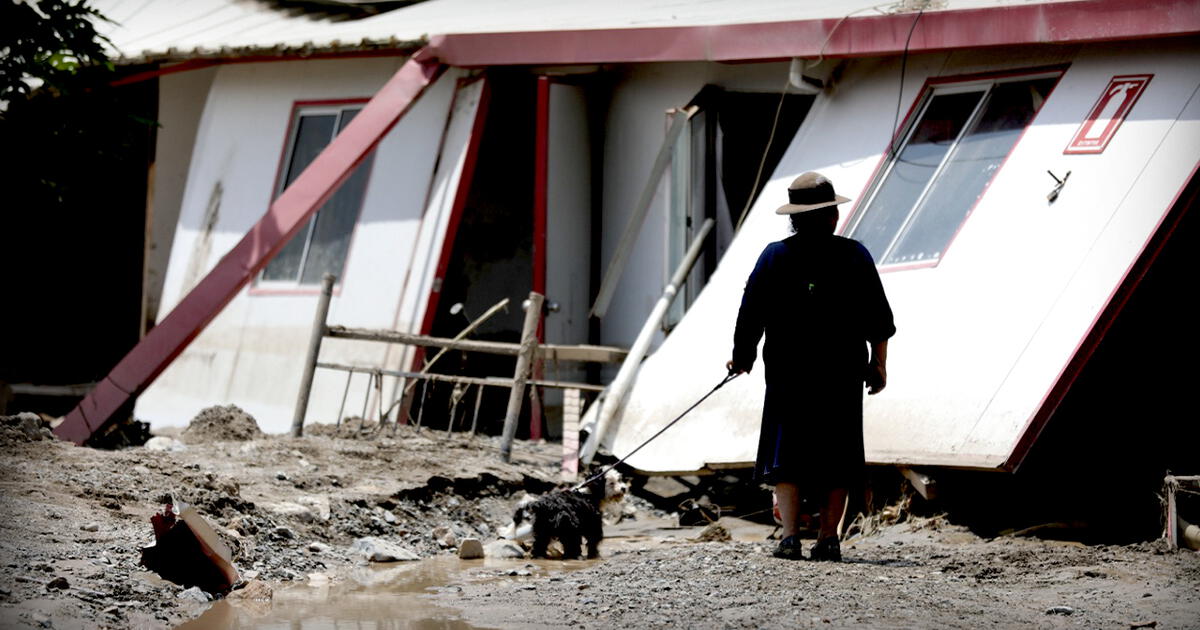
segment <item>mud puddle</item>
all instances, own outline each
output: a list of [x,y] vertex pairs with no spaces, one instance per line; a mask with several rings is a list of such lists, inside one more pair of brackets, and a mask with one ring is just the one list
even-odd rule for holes
[[349,627],[366,627],[391,630],[469,630],[487,627],[473,625],[464,621],[459,610],[445,604],[434,603],[436,593],[454,594],[465,584],[495,583],[497,589],[520,589],[526,581],[549,578],[593,565],[598,561],[542,561],[495,559],[464,561],[452,556],[438,556],[415,562],[382,567],[366,566],[353,569],[337,579],[276,588],[272,601],[218,601],[197,619],[178,626],[176,630],[276,630],[282,628],[309,630],[330,630]]

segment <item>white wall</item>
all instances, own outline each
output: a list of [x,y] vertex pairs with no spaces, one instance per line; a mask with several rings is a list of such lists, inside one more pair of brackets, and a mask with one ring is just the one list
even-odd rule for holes
[[[864,405],[868,461],[993,468],[1005,464],[1022,433],[1200,158],[1200,54],[1191,41],[1156,40],[1152,45],[1140,42],[1063,48],[921,55],[908,59],[900,116],[904,115],[928,78],[1037,67],[1069,60],[1069,68],[936,267],[884,273],[883,281],[896,316],[898,332],[889,349],[889,387]],[[793,176],[812,169],[830,176],[841,195],[861,198],[895,125],[899,70],[898,59],[852,61],[833,90],[819,97],[745,225],[688,316],[643,367],[616,436],[608,443],[617,454],[628,451],[719,380],[731,347],[732,330],[744,281],[764,244],[787,236],[785,220],[772,214]],[[751,375],[736,381],[688,416],[686,428],[645,448],[629,462],[638,469],[660,471],[696,470],[706,463],[753,462],[764,390],[761,363]],[[1063,150],[1113,75],[1153,73],[1155,77],[1102,155],[1063,155]],[[1045,199],[1053,184],[1046,171],[1073,173],[1056,204]]]
[[159,107],[153,187],[153,209],[150,250],[147,272],[148,312],[155,322],[158,310],[192,157],[192,150],[209,90],[216,73],[215,67],[195,71],[165,75],[159,78]]
[[[210,89],[194,147],[163,296],[163,315],[260,219],[270,203],[293,105],[297,101],[370,97],[403,63],[398,59],[354,59],[230,65],[218,68]],[[203,406],[236,403],[254,415],[266,432],[282,432],[289,427],[317,297],[315,290],[263,294],[245,288],[138,400],[137,415],[157,426],[186,424]],[[337,295],[333,299],[328,321],[341,325],[393,328],[413,242],[416,236],[457,73],[452,71],[429,89],[379,145]],[[317,371],[309,420],[333,421],[345,382],[345,374]],[[384,363],[385,345],[326,340],[321,360],[376,366]],[[366,376],[358,376],[347,411],[360,412]],[[219,204],[211,203],[216,189],[221,189]]]

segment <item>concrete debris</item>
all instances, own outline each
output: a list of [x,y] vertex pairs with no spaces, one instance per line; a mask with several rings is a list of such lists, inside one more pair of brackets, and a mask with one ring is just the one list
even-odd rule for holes
[[485,557],[483,545],[480,540],[476,538],[464,538],[459,545],[458,555],[460,559],[476,559]]
[[351,553],[358,554],[367,561],[379,563],[420,560],[419,556],[410,550],[393,543],[374,537],[365,537],[357,539],[350,547]]
[[164,452],[180,452],[186,450],[186,445],[181,441],[171,437],[163,436],[155,436],[146,441],[143,446],[146,450]]
[[273,599],[273,590],[270,585],[263,581],[255,579],[251,579],[245,583],[242,587],[229,593],[226,598],[230,600],[244,600],[267,601]]
[[507,540],[497,540],[489,543],[485,546],[485,556],[491,558],[525,558],[525,553],[524,549],[514,542]]

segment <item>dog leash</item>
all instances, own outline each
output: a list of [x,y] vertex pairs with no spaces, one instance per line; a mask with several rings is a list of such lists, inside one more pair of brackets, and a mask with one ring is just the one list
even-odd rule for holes
[[626,455],[607,467],[576,485],[571,490],[578,490],[597,479],[602,477],[608,472],[626,460],[682,419],[718,390],[731,381],[737,378],[741,373],[730,370],[729,374],[725,377],[712,389],[665,426]]

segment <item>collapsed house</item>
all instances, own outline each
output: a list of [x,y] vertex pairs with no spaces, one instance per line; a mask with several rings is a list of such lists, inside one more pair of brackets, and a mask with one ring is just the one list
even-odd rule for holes
[[[722,378],[742,285],[763,245],[786,236],[785,221],[773,213],[794,176],[813,169],[829,176],[847,197],[838,233],[863,241],[876,259],[900,329],[890,351],[888,390],[865,406],[867,459],[875,463],[1014,470],[1038,440],[1168,244],[1185,249],[1193,232],[1180,228],[1195,202],[1200,144],[1200,6],[1187,0],[1023,2],[981,0],[895,3],[707,3],[686,9],[664,1],[608,8],[529,0],[497,10],[486,2],[431,0],[362,19],[334,22],[278,14],[267,6],[208,0],[154,4],[128,15],[122,3],[96,3],[115,23],[107,34],[126,61],[156,65],[138,78],[158,81],[159,121],[153,207],[160,292],[153,300],[165,318],[68,419],[59,435],[87,435],[133,393],[138,417],[159,425],[179,422],[204,405],[236,401],[275,433],[289,426],[322,274],[337,275],[330,323],[448,336],[503,297],[518,303],[531,290],[547,295],[543,341],[629,346],[706,218],[716,225],[623,405],[599,428],[601,443],[618,455],[639,444]],[[645,473],[680,473],[746,466],[754,457],[763,387],[758,369],[709,400],[678,430],[651,444],[628,462]],[[332,421],[345,397],[364,401],[365,414],[399,413],[400,380],[372,392],[370,382],[318,371],[307,411]],[[420,358],[411,348],[338,340],[321,350],[332,362],[403,370]],[[516,341],[521,329],[521,309],[513,308],[478,329],[479,338]],[[561,366],[568,379],[603,382],[612,373]],[[456,369],[507,375],[512,365],[477,364]],[[559,400],[546,397],[548,428],[556,435]]]

